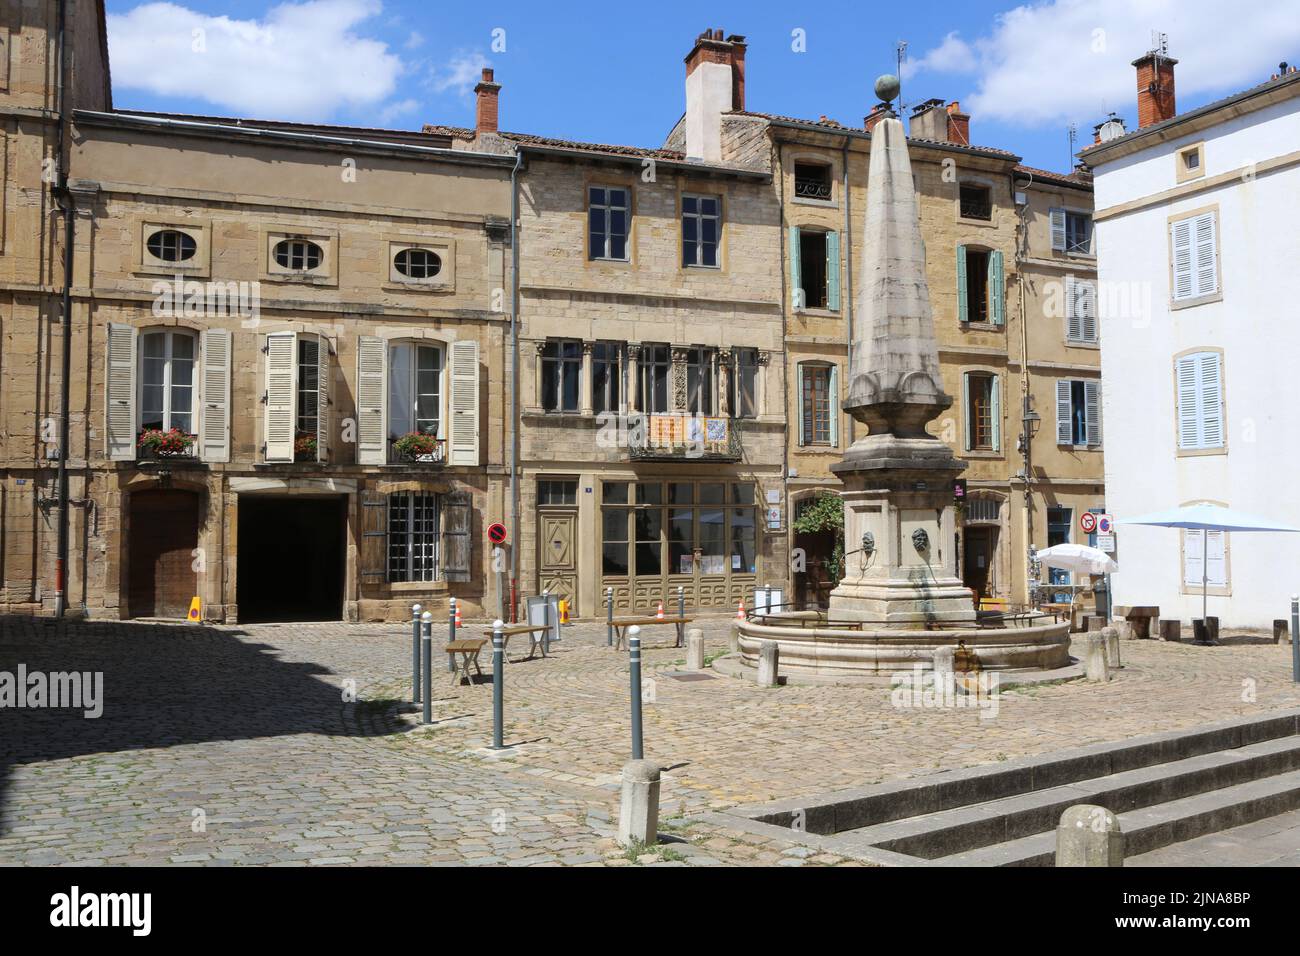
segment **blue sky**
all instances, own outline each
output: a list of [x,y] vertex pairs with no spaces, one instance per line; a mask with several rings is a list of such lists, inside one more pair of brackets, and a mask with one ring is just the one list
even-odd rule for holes
[[1281,60],[1300,61],[1300,22],[1292,0],[1252,0],[1226,17],[1215,0],[1052,0],[1022,4],[984,0],[896,3],[851,2],[587,3],[499,2],[455,5],[407,0],[180,0],[170,3],[107,0],[115,105],[124,108],[302,120],[416,129],[424,122],[473,125],[473,86],[483,65],[492,65],[502,86],[501,121],[504,129],[599,142],[657,146],[684,110],[683,59],[697,33],[713,26],[748,37],[747,108],[858,125],[874,101],[871,88],[877,74],[895,70],[895,41],[909,41],[902,96],[911,104],[930,97],[960,100],[972,117],[972,141],[1018,152],[1030,165],[1063,170],[1069,165],[1067,126],[1077,124],[1080,147],[1110,109],[1134,124],[1135,79],[1130,62],[1150,46],[1153,29],[1167,33],[1171,55],[1179,58],[1177,85],[1180,112],[1265,80]]

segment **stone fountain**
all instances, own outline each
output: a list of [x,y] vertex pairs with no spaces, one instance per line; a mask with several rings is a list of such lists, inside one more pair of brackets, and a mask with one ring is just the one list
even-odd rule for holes
[[[942,386],[915,191],[904,128],[891,111],[873,127],[859,298],[853,321],[853,340],[846,411],[869,428],[831,469],[844,484],[845,575],[830,596],[829,613],[797,612],[770,615],[738,625],[740,650],[746,662],[756,661],[760,641],[777,640],[782,671],[879,674],[919,662],[932,662],[937,649],[965,644],[984,669],[1047,669],[1068,665],[1068,626],[1044,615],[1028,615],[979,627],[971,590],[955,574],[954,480],[966,466],[925,426],[953,405]],[[886,107],[897,94],[897,79],[887,75],[876,82],[876,90]]]

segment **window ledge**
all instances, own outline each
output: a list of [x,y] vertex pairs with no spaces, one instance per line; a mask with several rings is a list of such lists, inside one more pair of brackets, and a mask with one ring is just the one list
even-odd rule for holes
[[1186,448],[1176,448],[1176,458],[1194,458],[1212,456],[1225,456],[1229,453],[1226,445],[1220,447],[1200,449]]
[[1202,305],[1223,301],[1223,296],[1222,292],[1218,292],[1211,295],[1203,296],[1191,299],[1175,300],[1170,300],[1170,310],[1174,311],[1191,308]]
[[1058,442],[1057,447],[1061,449],[1066,449],[1075,451],[1096,452],[1101,452],[1103,449],[1103,445],[1094,445],[1063,443]]
[[444,579],[428,582],[388,582],[387,586],[390,591],[396,593],[408,593],[413,592],[426,593],[430,592],[445,593],[450,589],[448,583]]
[[974,459],[991,459],[996,460],[1005,458],[1005,456],[1000,450],[988,449],[973,449],[962,452],[962,457]]
[[695,264],[689,263],[683,263],[681,267],[684,270],[698,270],[710,272],[722,272],[722,265]]
[[796,315],[824,318],[830,318],[839,319],[841,316],[841,311],[820,307],[814,308],[798,308],[794,310]]
[[1100,346],[1099,341],[1088,341],[1074,340],[1066,339],[1065,346],[1072,348],[1082,348],[1092,350],[1099,350]]
[[960,224],[967,225],[971,225],[984,228],[996,228],[996,223],[991,219],[980,219],[965,217],[958,215],[955,220]]
[[959,327],[964,330],[970,331],[999,332],[1005,330],[1005,323],[997,323],[990,321],[969,321],[965,322],[959,322]]
[[793,204],[833,209],[838,208],[839,204],[837,200],[820,200],[801,197],[792,197],[790,201]]

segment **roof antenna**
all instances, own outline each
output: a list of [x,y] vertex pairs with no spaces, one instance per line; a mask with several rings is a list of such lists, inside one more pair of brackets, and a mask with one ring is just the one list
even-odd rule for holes
[[1067,165],[1067,169],[1073,169],[1075,162],[1075,146],[1077,135],[1077,123],[1070,123],[1068,127],[1067,133],[1069,145],[1069,159]]
[[908,41],[904,40],[898,40],[896,46],[896,59],[897,65],[896,74],[899,78],[898,108],[900,116],[906,116],[905,105],[901,95],[902,64],[905,58],[906,52],[908,45]]

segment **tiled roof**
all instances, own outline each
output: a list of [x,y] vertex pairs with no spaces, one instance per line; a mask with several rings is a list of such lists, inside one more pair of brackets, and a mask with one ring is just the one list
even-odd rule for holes
[[1019,163],[1015,168],[1015,172],[1032,176],[1034,179],[1051,181],[1080,188],[1092,189],[1093,183],[1091,175],[1083,174],[1077,171],[1067,174],[1059,173],[1028,166]]
[[146,117],[152,116],[168,119],[255,128],[337,132],[341,135],[369,134],[384,137],[401,137],[416,139],[426,134],[428,130],[421,131],[349,126],[321,123],[308,123],[277,120],[267,120],[242,117],[229,117],[200,114],[177,113],[152,110],[139,110],[120,109],[113,111],[121,114]]
[[[527,146],[538,146],[582,152],[594,152],[620,156],[647,157],[670,160],[684,160],[684,154],[676,151],[620,145],[590,143],[523,133],[499,132],[501,139]],[[430,124],[423,126],[424,133],[448,135],[459,138],[472,139],[476,134],[476,130]]]
[[[812,120],[754,111],[731,111],[728,115],[748,116],[780,122],[820,128],[833,132],[843,132],[848,131],[868,135],[864,129],[846,126],[833,119],[824,117],[818,120]],[[997,148],[954,143],[917,137],[908,137],[909,142],[927,145],[957,148],[1007,158],[1018,158],[1018,154]]]

